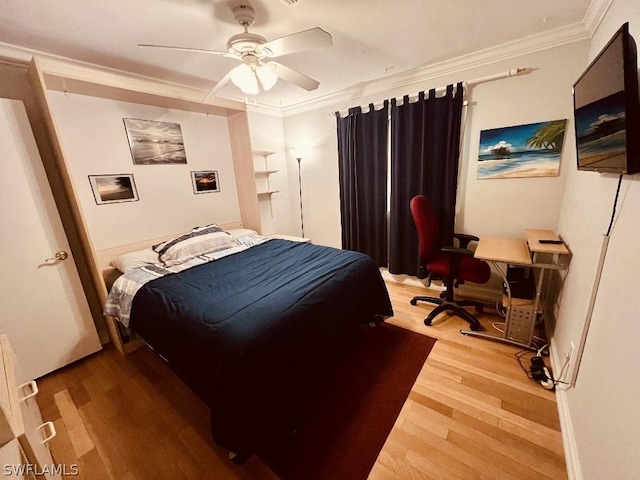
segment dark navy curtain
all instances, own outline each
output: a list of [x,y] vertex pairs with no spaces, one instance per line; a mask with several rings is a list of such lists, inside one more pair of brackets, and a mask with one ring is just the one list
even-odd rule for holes
[[375,110],[374,105],[370,103],[368,112],[364,113],[360,107],[350,109],[347,116],[343,118],[337,112],[337,125],[342,232],[342,248],[364,253],[372,257],[379,267],[388,267],[387,218],[388,132],[388,101],[384,101],[383,109]]
[[417,101],[411,104],[407,95],[400,106],[394,98],[391,104],[391,168],[392,172],[389,269],[390,273],[416,275],[418,270],[418,239],[409,206],[412,197],[419,194],[425,195],[433,206],[439,219],[442,234],[441,241],[443,245],[451,245],[454,231],[463,95],[462,82],[456,86],[448,85],[444,96],[437,98],[435,90],[430,90],[427,99],[422,91]]

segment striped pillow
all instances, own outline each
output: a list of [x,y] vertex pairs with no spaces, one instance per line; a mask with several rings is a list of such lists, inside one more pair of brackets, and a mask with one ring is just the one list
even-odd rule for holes
[[205,227],[196,227],[189,232],[172,239],[153,246],[153,250],[158,253],[160,260],[167,266],[177,265],[198,256],[225,249],[235,246],[235,242],[232,236],[217,225],[213,224]]

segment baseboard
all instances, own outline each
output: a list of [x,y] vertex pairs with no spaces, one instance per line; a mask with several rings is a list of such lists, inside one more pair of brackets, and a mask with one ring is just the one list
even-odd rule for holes
[[[500,301],[502,297],[502,291],[479,284],[466,283],[456,288],[456,295],[461,297],[479,300],[489,305],[495,305],[497,301]],[[398,275],[390,273],[387,269],[381,267],[380,271],[384,280],[402,284],[420,287],[443,292],[444,288],[439,280],[433,281],[430,286],[426,286],[425,281],[409,275]]]
[[[572,424],[569,406],[567,396],[567,391],[570,387],[560,385],[556,387],[556,398],[564,450],[568,479],[571,480],[582,480],[583,477],[580,465],[574,431]],[[549,348],[549,356],[553,372],[559,372],[563,362],[560,361],[554,337],[552,337]]]
[[397,283],[413,286],[424,288],[427,288],[438,291],[443,291],[444,289],[439,282],[433,282],[428,288],[424,281],[417,278],[418,277],[402,274],[399,275],[390,273],[386,268],[381,268],[380,270],[382,277],[385,281],[391,281]]

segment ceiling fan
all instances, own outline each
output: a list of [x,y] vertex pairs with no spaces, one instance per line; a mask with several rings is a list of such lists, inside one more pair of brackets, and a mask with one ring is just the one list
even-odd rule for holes
[[227,41],[227,51],[218,51],[194,48],[145,44],[138,44],[139,47],[159,48],[217,55],[235,59],[243,62],[226,74],[207,95],[202,101],[205,102],[215,97],[221,88],[230,81],[240,88],[245,94],[259,94],[261,89],[266,91],[273,87],[279,78],[309,91],[315,90],[319,86],[319,82],[299,72],[271,59],[293,53],[332,45],[332,38],[330,34],[318,27],[285,36],[269,41],[259,35],[249,32],[248,28],[255,22],[255,10],[250,5],[239,5],[232,9],[234,17],[239,24],[244,28],[244,32],[233,36]]

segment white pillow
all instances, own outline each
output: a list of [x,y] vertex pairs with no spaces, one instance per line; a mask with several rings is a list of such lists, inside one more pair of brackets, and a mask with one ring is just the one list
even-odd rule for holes
[[162,242],[151,247],[156,252],[160,253],[164,250],[171,244],[195,232],[220,232],[224,231],[222,228],[215,224],[211,224],[201,227],[195,227],[191,230],[180,235]]
[[109,265],[117,269],[123,273],[130,269],[145,266],[147,265],[160,263],[159,254],[150,248],[146,249],[127,253],[122,255],[117,258],[112,260]]
[[173,239],[154,246],[153,250],[158,253],[160,260],[167,266],[177,265],[198,256],[234,247],[236,244],[232,236],[216,225],[210,225],[205,227],[196,227],[191,231]]
[[236,239],[244,236],[251,235],[253,236],[258,235],[256,231],[249,229],[239,228],[237,229],[231,229],[227,231],[234,239]]

